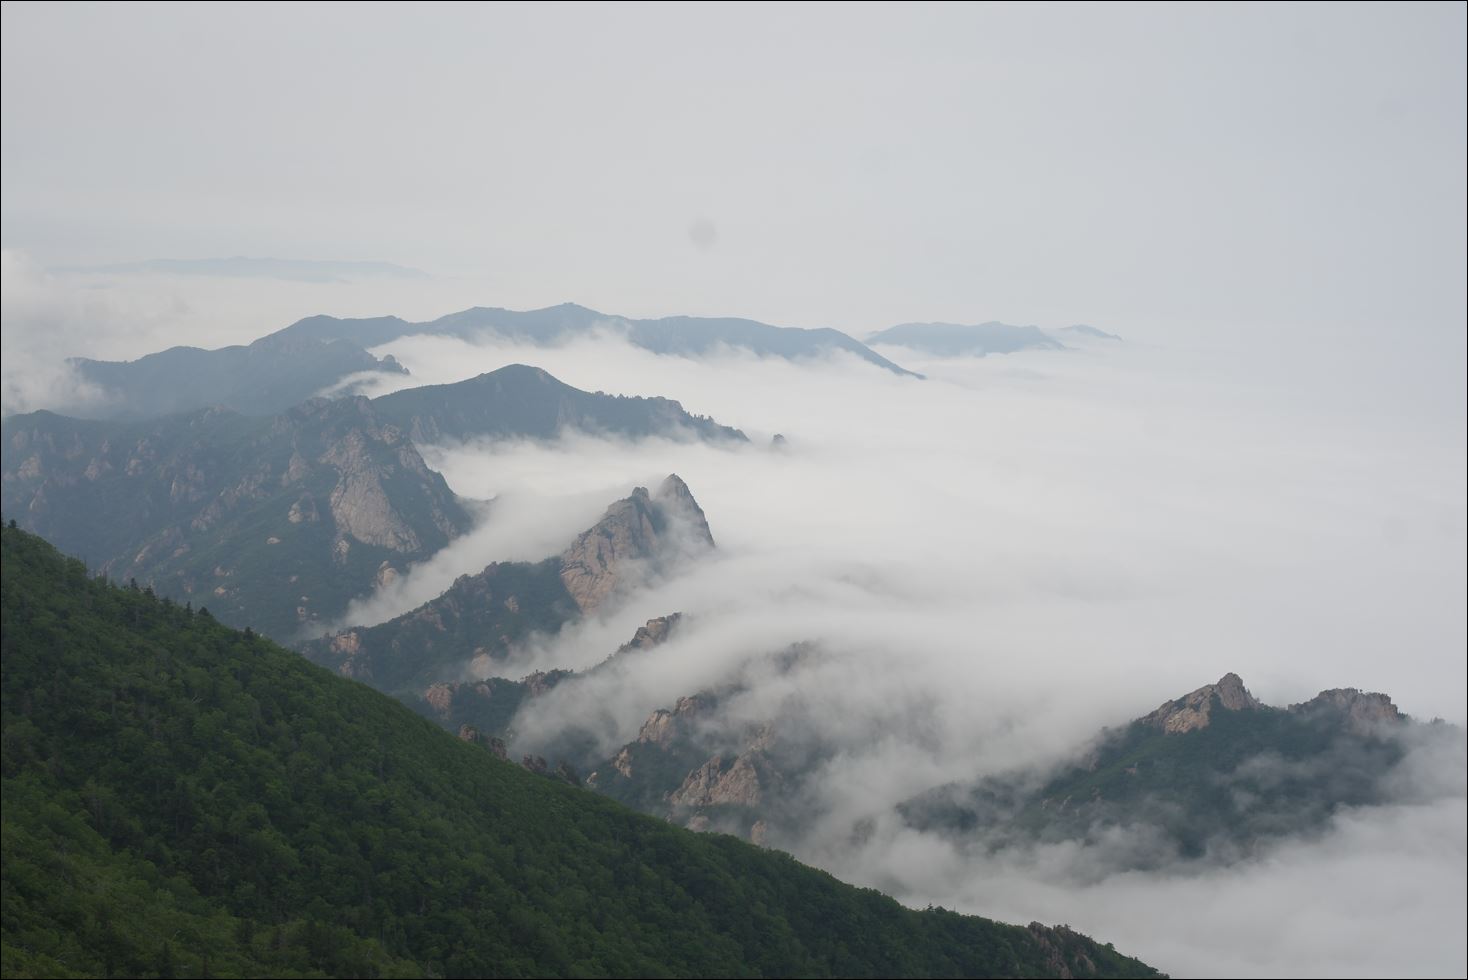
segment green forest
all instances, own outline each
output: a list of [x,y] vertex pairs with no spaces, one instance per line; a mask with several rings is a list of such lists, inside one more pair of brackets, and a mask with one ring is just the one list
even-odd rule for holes
[[207,611],[99,580],[32,534],[4,527],[0,662],[3,666],[3,973],[7,976],[1048,976],[1156,976],[1148,967],[1068,929],[1004,925],[939,909],[915,912],[872,890],[848,886],[793,859],[725,836],[693,834],[572,786],[528,772],[444,732],[385,695],[335,676],[259,636],[222,627]]

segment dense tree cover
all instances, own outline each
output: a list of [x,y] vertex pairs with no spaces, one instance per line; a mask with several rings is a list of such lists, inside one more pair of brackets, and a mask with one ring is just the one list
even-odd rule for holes
[[3,971],[5,975],[503,975],[769,976],[1046,975],[1068,969],[1078,976],[1153,975],[1144,965],[1068,931],[1008,926],[940,910],[921,912],[729,837],[692,834],[584,791],[536,776],[446,734],[385,695],[322,670],[263,638],[226,629],[208,615],[134,589],[107,585],[33,535],[5,528],[0,606],[0,711],[3,715]]

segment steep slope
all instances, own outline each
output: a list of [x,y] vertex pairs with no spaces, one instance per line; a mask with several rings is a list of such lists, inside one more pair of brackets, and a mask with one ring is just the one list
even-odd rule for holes
[[720,682],[651,711],[634,738],[608,758],[583,758],[573,753],[589,740],[570,737],[548,741],[545,756],[559,762],[563,753],[572,767],[587,773],[585,785],[619,801],[691,829],[721,831],[759,843],[782,846],[797,839],[801,829],[820,813],[821,802],[810,791],[809,779],[844,749],[815,721],[807,690],[794,689],[764,707],[765,713],[756,720],[730,721],[743,716],[738,699],[826,656],[814,644],[795,644],[777,653],[745,661]]
[[659,397],[627,397],[585,392],[562,383],[541,369],[522,365],[511,365],[460,383],[406,389],[374,400],[374,408],[383,419],[394,422],[419,444],[480,437],[554,438],[567,429],[632,438],[657,435],[734,442],[747,442],[743,432],[685,412],[679,402]]
[[482,749],[455,739],[366,687],[330,676],[281,648],[144,593],[104,585],[35,537],[9,527],[0,532],[0,715],[3,719],[3,972],[7,975],[209,975],[214,973],[323,975],[922,976],[1152,976],[1153,970],[1069,930],[1010,926],[938,910],[918,912],[732,838],[694,835],[498,761]]
[[42,533],[117,578],[136,578],[173,597],[206,603],[224,622],[251,626],[283,640],[314,633],[344,612],[349,601],[433,553],[472,522],[439,475],[426,467],[413,441],[478,437],[551,438],[568,426],[590,432],[635,437],[653,435],[742,443],[744,434],[687,413],[673,400],[595,395],[566,386],[539,369],[515,365],[458,384],[408,390],[377,399],[314,400],[267,420],[215,409],[141,422],[81,420],[40,412],[4,420],[0,499],[25,528]]
[[1247,853],[1278,836],[1316,829],[1341,808],[1390,802],[1389,776],[1406,751],[1405,737],[1428,738],[1441,727],[1410,724],[1385,695],[1346,689],[1325,691],[1311,701],[1281,709],[1263,705],[1248,693],[1237,675],[1231,674],[1172,701],[1121,729],[1104,733],[1091,748],[1050,773],[1022,772],[937,789],[902,806],[906,818],[916,826],[994,842],[1080,840],[1133,831],[1148,844],[1129,859],[1138,868],[1175,859]]
[[870,335],[867,339],[869,343],[905,347],[936,356],[949,357],[1017,352],[1023,350],[1062,350],[1063,345],[1034,326],[1014,326],[995,321],[972,325],[941,323],[913,323],[897,325]]
[[116,579],[135,578],[174,598],[208,605],[222,621],[253,627],[283,639],[341,615],[350,599],[370,591],[378,578],[427,557],[470,526],[470,518],[439,475],[428,469],[414,446],[393,426],[384,423],[364,398],[310,402],[266,420],[214,409],[137,423],[77,420],[42,412],[4,420],[3,508],[26,528],[48,536]]
[[533,633],[549,633],[656,574],[714,545],[705,517],[683,481],[671,474],[653,494],[640,486],[628,497],[611,504],[596,525],[579,535],[561,555],[536,563],[513,562],[493,563],[477,574],[460,576],[442,595],[407,613],[376,626],[351,629],[306,645],[302,651],[313,661],[393,694],[417,700],[434,684],[487,676]]

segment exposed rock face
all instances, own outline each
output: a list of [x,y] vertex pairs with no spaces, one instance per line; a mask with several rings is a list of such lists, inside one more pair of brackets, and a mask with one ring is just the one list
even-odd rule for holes
[[638,629],[631,640],[623,645],[603,662],[592,668],[592,673],[603,670],[625,662],[627,658],[636,656],[641,653],[659,646],[670,638],[681,621],[682,613],[674,613],[666,616],[651,619]]
[[1354,688],[1341,688],[1323,691],[1310,701],[1289,706],[1288,711],[1307,714],[1334,712],[1344,716],[1345,727],[1354,734],[1363,736],[1377,734],[1385,729],[1405,722],[1405,718],[1387,695],[1380,693],[1367,693]]
[[672,711],[657,708],[643,724],[636,739],[637,743],[664,746],[669,744],[678,736],[684,733],[692,719],[712,706],[712,699],[702,695],[679,697]]
[[756,806],[761,802],[761,783],[758,771],[748,755],[741,755],[729,763],[720,756],[716,756],[688,775],[681,786],[668,796],[668,802],[674,806],[696,808],[720,805]]
[[654,618],[649,620],[637,630],[632,639],[621,647],[614,656],[636,650],[650,649],[666,641],[681,618],[681,613],[674,613],[668,616]]
[[1233,673],[1227,673],[1215,684],[1204,686],[1178,699],[1166,703],[1141,720],[1145,724],[1159,728],[1168,734],[1179,734],[1208,727],[1215,700],[1224,710],[1241,711],[1258,709],[1262,705],[1245,688],[1240,677]]
[[653,495],[644,487],[635,488],[631,496],[612,504],[597,524],[580,535],[561,555],[561,580],[582,613],[595,609],[637,576],[633,569],[657,568],[687,554],[713,547],[714,543],[704,514],[684,482],[675,475],[668,476]]
[[[352,676],[367,678],[380,690],[417,699],[428,685],[445,677],[462,677],[467,665],[471,676],[487,678],[500,672],[527,636],[553,632],[583,613],[634,587],[648,574],[660,574],[714,545],[704,514],[681,479],[671,474],[653,494],[642,488],[609,507],[598,524],[577,537],[563,555],[536,563],[506,562],[491,564],[476,574],[460,576],[443,594],[389,621],[302,645],[302,652],[316,663]],[[663,643],[678,625],[679,614],[649,620],[611,659]],[[373,576],[383,585],[396,579],[397,559],[379,561]]]

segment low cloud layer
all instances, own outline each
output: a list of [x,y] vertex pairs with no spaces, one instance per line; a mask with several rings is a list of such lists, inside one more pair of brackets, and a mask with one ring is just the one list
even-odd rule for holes
[[[707,512],[719,552],[606,612],[528,645],[506,673],[597,664],[648,618],[681,610],[688,617],[674,638],[616,673],[557,689],[517,722],[528,746],[573,720],[611,749],[632,737],[650,710],[735,676],[757,658],[809,640],[821,653],[786,674],[765,673],[714,722],[729,728],[792,712],[836,750],[812,777],[808,833],[783,845],[837,873],[891,890],[917,905],[932,902],[1009,919],[1067,921],[1179,974],[1364,973],[1410,963],[1428,973],[1462,971],[1462,938],[1445,924],[1464,911],[1462,763],[1435,759],[1400,777],[1405,806],[1341,815],[1323,837],[1285,843],[1262,858],[1205,872],[1115,873],[1114,854],[1053,849],[975,858],[895,823],[894,803],[949,780],[1055,760],[1094,734],[1233,670],[1267,703],[1290,704],[1337,685],[1387,691],[1410,714],[1464,720],[1463,450],[1451,418],[1436,428],[1321,409],[1335,396],[1297,384],[1282,364],[1257,373],[1145,345],[910,365],[931,380],[900,379],[845,359],[799,365],[731,352],[707,362],[651,355],[605,337],[545,350],[420,336],[384,346],[413,371],[411,383],[448,382],[514,362],[535,363],[580,388],[667,395],[752,435],[738,450],[662,440],[623,443],[570,434],[558,441],[433,446],[427,455],[460,494],[504,497],[502,512],[366,612],[389,614],[489,561],[550,555],[629,487],[679,472]],[[851,846],[856,821],[869,827],[866,846]],[[789,438],[783,452],[767,447],[775,431]],[[1447,858],[1427,865],[1425,839]],[[1402,935],[1432,947],[1416,957]]]
[[[809,832],[787,845],[801,857],[920,905],[930,902],[1009,919],[1067,921],[1177,974],[1377,973],[1408,963],[1425,974],[1461,972],[1464,895],[1462,761],[1420,757],[1400,775],[1403,806],[1342,815],[1329,833],[1230,868],[1142,875],[1107,870],[1114,853],[1051,849],[978,858],[895,823],[893,804],[943,782],[1056,759],[1099,730],[1235,670],[1267,704],[1295,703],[1336,685],[1387,691],[1407,713],[1464,721],[1464,445],[1458,379],[1398,348],[1162,347],[1142,343],[926,363],[889,351],[929,381],[900,378],[847,358],[793,364],[730,351],[704,361],[652,355],[605,336],[550,349],[415,336],[385,345],[413,374],[372,379],[367,388],[457,381],[514,362],[534,364],[585,390],[664,395],[749,433],[752,444],[734,449],[665,440],[626,443],[570,434],[555,443],[481,442],[423,448],[457,493],[487,503],[477,530],[348,613],[349,622],[374,623],[411,608],[493,560],[535,560],[558,552],[614,499],[677,471],[702,503],[719,546],[717,553],[596,616],[528,644],[506,673],[598,664],[649,618],[681,610],[688,617],[669,644],[637,657],[622,675],[556,689],[519,733],[530,743],[574,718],[610,749],[632,737],[650,710],[734,676],[756,659],[806,640],[820,653],[786,674],[765,672],[716,719],[729,728],[790,712],[837,749],[812,776]],[[6,411],[43,405],[21,364],[56,365],[58,355],[137,356],[176,336],[194,306],[148,305],[136,284],[85,291],[6,256]],[[246,341],[297,318],[253,300],[188,342]],[[454,307],[334,310],[430,317]],[[867,820],[864,846],[851,844],[858,820]]]

